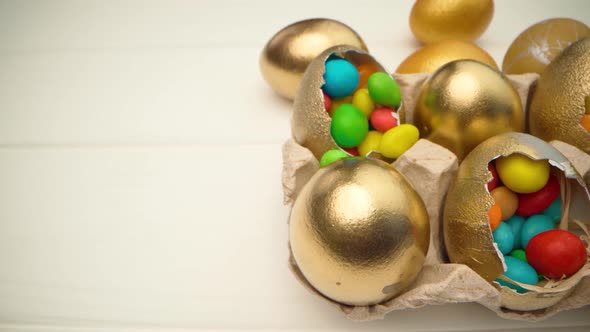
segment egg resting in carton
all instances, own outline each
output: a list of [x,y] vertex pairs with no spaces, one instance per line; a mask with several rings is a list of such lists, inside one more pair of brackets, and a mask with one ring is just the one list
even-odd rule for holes
[[[522,320],[535,321],[544,319],[562,311],[578,308],[590,303],[590,278],[584,276],[567,297],[550,307],[533,311],[514,311],[502,307],[502,296],[500,291],[482,277],[465,265],[448,263],[443,243],[442,228],[442,213],[446,193],[458,170],[458,161],[455,155],[448,150],[423,138],[392,164],[403,175],[419,194],[427,208],[430,220],[430,247],[423,269],[411,286],[403,293],[392,299],[376,305],[366,306],[348,306],[333,301],[320,294],[304,277],[292,256],[289,259],[289,267],[300,282],[313,293],[334,305],[350,319],[362,321],[383,318],[388,312],[425,306],[452,303],[476,302],[488,308],[504,318]],[[283,147],[283,182],[284,204],[291,205],[305,184],[319,168],[319,164],[313,153],[293,140],[289,140]],[[406,112],[406,121],[411,123],[413,109],[423,83],[430,74],[393,75],[401,88],[403,102]],[[554,141],[550,143],[563,154],[581,175],[590,175],[590,156],[575,147],[559,141]],[[537,74],[509,75],[508,77],[518,93],[525,108],[538,78]],[[590,269],[584,268],[584,275],[590,275]]]

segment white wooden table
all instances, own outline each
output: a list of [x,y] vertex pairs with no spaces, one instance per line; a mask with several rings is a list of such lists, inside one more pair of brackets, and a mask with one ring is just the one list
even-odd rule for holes
[[[281,145],[289,136],[290,103],[274,95],[259,75],[258,56],[265,42],[282,27],[301,18],[328,17],[345,21],[362,35],[374,55],[392,70],[417,46],[407,24],[412,1],[332,1],[300,0],[288,3],[277,1],[57,1],[0,1],[0,331],[80,331],[222,329],[366,330],[370,331],[535,329],[565,327],[580,331],[590,329],[590,307],[568,312],[537,324],[503,320],[476,304],[450,305],[390,313],[384,321],[355,324],[299,286],[287,268],[287,208],[282,205],[281,183]],[[590,6],[587,1],[517,1],[497,0],[494,21],[479,42],[500,64],[509,43],[526,27],[546,17],[567,16],[590,23]]]

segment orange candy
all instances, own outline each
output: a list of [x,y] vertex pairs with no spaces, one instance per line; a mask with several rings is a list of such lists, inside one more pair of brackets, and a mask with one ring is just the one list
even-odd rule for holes
[[580,124],[584,129],[590,133],[590,114],[584,114],[581,119]]
[[490,209],[488,212],[488,217],[490,224],[491,230],[493,231],[497,228],[501,221],[502,217],[502,210],[499,204],[496,202]]
[[358,88],[356,89],[365,87],[367,84],[368,78],[375,72],[379,70],[372,65],[368,64],[364,63],[366,64],[361,64],[357,66],[357,71],[358,69],[360,80],[359,78],[359,83],[357,87]]
[[505,186],[497,187],[491,191],[491,195],[496,203],[500,206],[502,213],[501,221],[503,221],[508,219],[514,215],[519,205],[519,200],[517,195]]

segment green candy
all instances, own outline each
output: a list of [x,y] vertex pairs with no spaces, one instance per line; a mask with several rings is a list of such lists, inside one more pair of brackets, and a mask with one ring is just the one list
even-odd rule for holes
[[528,263],[525,251],[521,249],[516,249],[511,252],[510,255],[511,256],[520,260]]
[[331,127],[331,134],[335,142],[340,146],[346,148],[356,147],[363,141],[369,130],[368,121],[364,114],[356,107],[351,104],[343,104],[334,111],[332,116]]
[[401,100],[401,92],[399,87],[396,83],[391,76],[383,72],[376,72],[369,77],[368,82],[368,87],[369,93],[371,97],[376,103],[384,106],[388,106],[397,108],[400,104]]
[[324,167],[334,162],[348,157],[347,153],[339,149],[333,149],[325,152],[322,156],[320,160],[320,167]]

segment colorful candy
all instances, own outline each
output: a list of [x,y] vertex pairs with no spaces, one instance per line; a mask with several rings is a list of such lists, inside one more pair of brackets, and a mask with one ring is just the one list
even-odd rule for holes
[[345,96],[345,97],[333,99],[331,99],[331,108],[329,113],[333,116],[333,112],[341,106],[341,105],[346,104],[351,104],[352,102],[352,96]]
[[322,156],[320,160],[320,167],[324,167],[338,160],[344,159],[348,157],[348,155],[343,151],[339,149],[333,149],[325,152]]
[[368,89],[364,88],[357,90],[353,95],[351,103],[364,113],[367,118],[369,118],[375,107],[375,103],[370,97]]
[[366,118],[360,110],[351,104],[343,104],[333,112],[331,126],[331,133],[333,138],[338,145],[345,148],[354,147],[358,146],[364,139],[368,132],[368,123]]
[[506,219],[506,224],[510,227],[512,232],[514,236],[514,249],[518,248],[518,249],[522,248],[521,240],[521,235],[522,227],[526,221],[526,219],[522,217],[517,215],[513,215],[512,217],[507,220]]
[[[505,256],[504,259],[507,269],[504,275],[512,280],[525,284],[536,285],[538,280],[537,273],[531,265],[516,258],[511,256]],[[496,279],[497,282],[504,286],[509,287],[515,290],[519,293],[524,293],[528,291],[519,286],[505,281],[501,279]]]
[[357,147],[354,147],[350,148],[342,148],[342,150],[343,150],[352,156],[360,156],[359,152]]
[[325,71],[323,77],[325,82],[321,89],[332,98],[340,98],[349,95],[357,88],[360,78],[357,69],[353,64],[346,60],[337,58],[329,60],[325,63]]
[[410,124],[402,124],[389,130],[383,135],[380,145],[379,150],[383,156],[390,158],[399,158],[402,154],[413,146],[419,140],[419,132],[417,128]]
[[332,103],[331,98],[324,92],[322,92],[324,100],[324,106],[326,111],[329,112],[332,106],[331,107]]
[[509,255],[520,260],[528,263],[526,256],[526,252],[522,249],[514,249]]
[[401,94],[400,89],[396,82],[388,74],[381,72],[377,72],[372,74],[369,78],[367,83],[369,92],[371,97],[377,104],[385,106],[396,107],[396,108],[400,105],[401,99]]
[[498,245],[498,249],[505,255],[509,254],[513,250],[514,244],[514,236],[509,226],[505,222],[500,222],[496,229],[492,232],[494,241]]
[[495,202],[493,206],[488,210],[488,218],[491,230],[494,231],[498,226],[502,220],[502,210],[498,202]]
[[499,183],[498,176],[498,175],[494,166],[491,162],[489,165],[488,163],[488,169],[492,175],[492,178],[489,183],[488,181],[487,187],[489,192],[490,192],[497,187]]
[[526,250],[529,240],[539,233],[546,231],[551,230],[555,228],[555,224],[551,218],[540,214],[529,217],[523,225],[521,231],[520,240],[522,247]]
[[499,176],[504,185],[514,192],[524,194],[536,192],[545,186],[549,178],[549,164],[547,160],[534,160],[521,154],[513,154],[509,156],[497,158],[495,166]]
[[575,274],[580,268],[586,264],[588,258],[588,254],[582,240],[574,234],[568,231],[556,229],[538,234],[531,239],[526,249],[526,255],[529,262],[538,272],[547,277],[557,279]]
[[363,88],[367,85],[368,79],[374,72],[378,71],[378,69],[374,66],[370,64],[366,63],[356,66],[360,76],[358,88]]
[[558,196],[560,192],[560,184],[556,177],[552,175],[545,186],[539,190],[535,192],[527,194],[522,194],[518,195],[518,208],[515,213],[522,216],[529,216],[540,213],[547,209]]
[[505,186],[495,188],[496,189],[492,190],[491,195],[496,203],[498,203],[501,209],[502,214],[501,219],[503,221],[508,219],[513,216],[519,207],[519,200],[517,195]]
[[558,196],[550,205],[547,209],[541,213],[553,219],[554,222],[559,222],[561,219],[561,198]]
[[396,117],[394,117],[394,110],[388,107],[381,107],[374,110],[370,117],[370,122],[373,128],[383,133],[384,133],[398,125],[398,121]]
[[380,152],[379,151],[380,144],[383,136],[384,135],[380,132],[376,131],[369,131],[367,135],[361,144],[360,144],[358,148],[360,155],[365,156],[372,151]]

